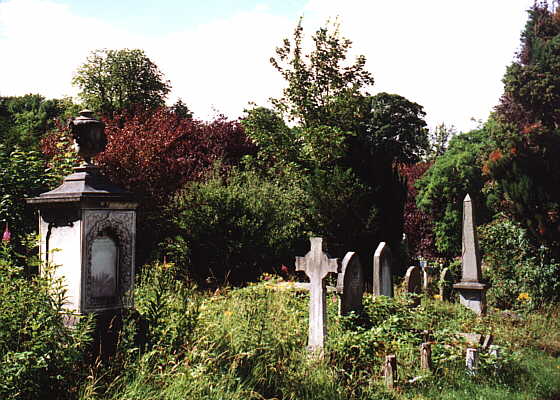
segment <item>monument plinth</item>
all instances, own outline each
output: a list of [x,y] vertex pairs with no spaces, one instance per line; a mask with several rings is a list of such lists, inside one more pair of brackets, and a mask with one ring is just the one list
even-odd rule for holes
[[55,274],[63,279],[67,292],[66,308],[78,314],[116,310],[133,305],[130,294],[134,284],[136,213],[137,204],[132,193],[126,191],[110,183],[100,172],[99,168],[91,163],[91,157],[104,150],[107,142],[104,132],[104,124],[92,117],[92,113],[86,110],[81,112],[79,117],[72,120],[69,124],[75,143],[76,152],[84,158],[84,163],[74,169],[73,173],[65,178],[62,185],[35,198],[28,199],[28,203],[35,205],[39,208],[39,231],[41,239],[40,254],[45,265],[55,265]]

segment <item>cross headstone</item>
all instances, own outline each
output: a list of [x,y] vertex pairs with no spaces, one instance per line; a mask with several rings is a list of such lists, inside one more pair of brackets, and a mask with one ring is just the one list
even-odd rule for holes
[[[421,293],[422,287],[422,278],[420,268],[417,266],[412,266],[408,268],[406,273],[404,282],[405,290],[408,293],[413,294],[417,296]],[[413,305],[415,306],[419,305],[419,297],[416,297]]]
[[463,222],[462,245],[462,281],[454,285],[454,288],[459,290],[461,304],[469,308],[479,315],[485,313],[486,309],[486,300],[485,293],[488,286],[480,282],[481,274],[480,257],[479,253],[478,240],[475,227],[475,211],[470,197],[467,193],[463,203]]
[[338,274],[337,281],[337,292],[340,296],[340,300],[339,315],[346,315],[352,312],[360,312],[362,308],[362,304],[364,288],[364,276],[361,264],[358,255],[354,252],[348,252],[343,259],[341,270]]
[[390,297],[393,297],[392,267],[392,256],[390,248],[385,242],[381,242],[378,246],[374,254],[373,283],[373,294],[377,296],[382,295]]
[[338,273],[338,264],[337,259],[330,259],[323,251],[323,242],[322,238],[314,237],[310,239],[311,250],[303,257],[296,257],[296,271],[304,271],[309,278],[310,285],[309,320],[308,349],[314,352],[322,350],[325,337],[327,333],[326,306],[326,284],[324,279],[329,272]]

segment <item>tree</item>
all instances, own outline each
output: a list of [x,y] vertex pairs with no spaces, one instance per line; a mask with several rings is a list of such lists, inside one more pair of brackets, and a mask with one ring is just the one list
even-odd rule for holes
[[477,210],[478,224],[485,222],[491,215],[492,206],[496,203],[495,195],[487,185],[488,178],[483,167],[484,162],[488,153],[495,145],[491,138],[493,129],[498,129],[495,121],[490,120],[481,129],[457,135],[450,142],[449,147],[443,155],[437,158],[428,171],[415,183],[419,191],[416,200],[419,209],[432,217],[434,221],[435,244],[438,251],[450,258],[460,255],[461,243],[461,226],[462,206],[465,195],[469,194],[478,205]]
[[[248,111],[243,123],[249,136],[259,147],[258,157],[275,173],[297,170],[311,202],[309,208],[315,220],[309,222],[310,230],[327,238],[333,254],[341,255],[350,248],[357,250],[365,262],[373,251],[375,243],[386,240],[395,249],[399,247],[402,235],[403,209],[406,198],[406,184],[397,172],[396,161],[418,161],[428,143],[422,107],[400,96],[383,93],[370,97],[368,90],[374,82],[373,76],[365,68],[366,58],[360,55],[351,63],[347,63],[347,54],[352,42],[340,36],[338,24],[321,28],[312,36],[314,46],[308,54],[303,51],[303,28],[300,20],[291,41],[287,38],[270,61],[286,80],[287,86],[281,98],[272,99],[273,109],[255,108]],[[294,123],[291,128],[286,121]]]
[[15,146],[19,146],[23,149],[38,150],[41,138],[49,131],[55,128],[55,119],[65,119],[77,111],[77,107],[69,98],[57,99],[46,99],[42,96],[38,94],[28,94],[23,96],[5,97],[0,97],[0,141],[9,148],[13,150]]
[[449,142],[453,137],[457,135],[457,131],[454,125],[446,126],[445,123],[440,123],[442,124],[437,125],[433,131],[431,131],[429,136],[430,146],[427,155],[427,159],[433,161],[439,157],[443,155],[448,148]]
[[[345,102],[355,96],[360,96],[365,88],[374,83],[373,76],[365,68],[366,58],[362,55],[357,57],[353,65],[343,66],[348,51],[351,46],[351,41],[340,37],[338,24],[336,21],[332,31],[325,27],[319,29],[312,38],[314,45],[314,49],[310,54],[302,55],[303,26],[301,18],[294,32],[293,43],[285,39],[283,45],[276,49],[277,58],[272,57],[270,61],[275,68],[280,72],[289,85],[283,91],[284,97],[272,101],[278,110],[287,115],[289,120],[296,121],[305,127],[316,125],[338,125],[337,117],[341,117],[341,113],[356,111],[349,107],[340,107],[340,102]],[[353,115],[346,115],[346,120]]]
[[93,51],[82,66],[78,69],[73,79],[73,84],[78,86],[81,90],[79,95],[87,107],[110,117],[117,111],[130,111],[137,107],[143,110],[154,109],[165,104],[165,99],[171,89],[169,81],[165,80],[161,71],[145,54],[143,50],[137,49],[128,49],[116,50],[103,49]]
[[502,124],[502,128],[494,133],[497,145],[489,155],[486,166],[488,173],[504,195],[504,203],[509,214],[529,232],[534,242],[547,244],[557,249],[560,242],[560,74],[560,9],[553,10],[544,2],[533,6],[529,13],[529,18],[521,38],[522,48],[516,60],[508,68],[504,77],[504,93],[496,110],[496,116]]

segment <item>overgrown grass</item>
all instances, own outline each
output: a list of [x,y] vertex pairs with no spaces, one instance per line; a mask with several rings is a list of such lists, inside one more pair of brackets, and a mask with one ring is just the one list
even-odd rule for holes
[[[521,314],[515,319],[493,310],[482,319],[460,306],[423,297],[421,307],[410,308],[410,299],[401,296],[394,299],[365,297],[363,315],[337,316],[337,300],[332,293],[328,295],[329,334],[323,359],[311,358],[306,350],[308,294],[277,285],[273,279],[240,289],[222,289],[214,293],[203,294],[168,277],[174,269],[155,266],[141,280],[137,292],[138,313],[151,320],[147,341],[140,344],[133,333],[139,327],[138,316],[130,319],[120,344],[122,352],[110,363],[93,369],[89,380],[82,388],[82,400],[166,399],[396,399],[551,399],[560,394],[560,363],[556,357],[560,334],[557,308],[551,307],[540,312]],[[492,333],[501,349],[500,359],[481,351],[480,367],[475,375],[469,374],[464,367],[465,342],[458,336],[459,332]],[[385,354],[395,354],[398,360],[399,380],[396,389],[390,391],[384,388],[381,367]],[[419,368],[419,347],[425,330],[431,330],[433,370],[427,373]],[[158,316],[152,315],[158,309]]]

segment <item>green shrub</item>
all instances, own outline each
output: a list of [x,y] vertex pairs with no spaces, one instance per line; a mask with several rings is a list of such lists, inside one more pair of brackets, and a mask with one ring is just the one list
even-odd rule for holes
[[14,264],[14,258],[7,243],[3,243],[0,253],[0,398],[4,399],[73,398],[81,377],[85,373],[82,362],[85,348],[90,340],[89,336],[90,326],[89,320],[81,321],[73,330],[64,326],[63,319],[64,292],[61,281],[52,277],[53,268],[46,268],[43,277],[37,277],[30,281],[23,277],[23,268]]
[[489,291],[489,299],[497,306],[503,308],[526,306],[536,306],[551,301],[558,300],[560,291],[560,263],[552,258],[550,250],[542,244],[538,249],[532,246],[526,231],[518,224],[508,219],[501,217],[479,229],[480,241],[486,267],[484,273],[492,285]]
[[191,340],[198,322],[200,297],[197,293],[195,286],[189,286],[177,277],[175,265],[165,263],[145,266],[140,276],[135,290],[136,304],[136,309],[148,325],[147,344],[151,347],[155,346],[164,347],[172,353],[180,351],[183,346]]
[[465,195],[469,194],[477,206],[477,224],[487,221],[491,213],[489,209],[495,200],[493,194],[482,191],[487,178],[483,173],[482,166],[488,152],[493,144],[489,136],[496,123],[489,121],[483,128],[454,136],[450,143],[448,150],[441,156],[437,158],[435,162],[425,174],[415,183],[419,191],[416,199],[418,207],[423,211],[432,215],[434,220],[435,245],[438,250],[450,258],[460,255],[461,243],[461,219],[463,202]]
[[234,172],[228,179],[214,178],[205,183],[194,183],[188,186],[177,195],[169,210],[170,218],[177,228],[179,234],[165,245],[165,250],[179,266],[189,266],[188,273],[197,278],[212,277],[219,281],[239,282],[248,279],[254,279],[264,271],[270,271],[284,263],[292,262],[293,255],[303,250],[295,250],[305,242],[304,220],[302,203],[306,197],[299,187],[289,182],[273,182],[260,177],[255,172]]

